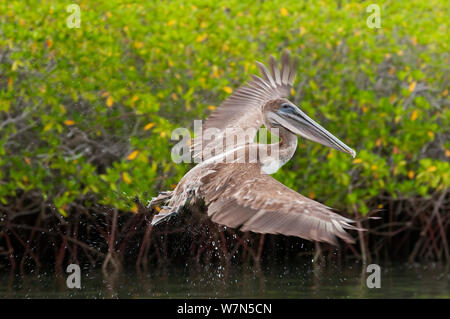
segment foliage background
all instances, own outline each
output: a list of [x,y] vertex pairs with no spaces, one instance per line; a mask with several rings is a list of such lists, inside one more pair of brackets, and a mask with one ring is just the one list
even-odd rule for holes
[[[257,72],[254,60],[266,61],[269,55],[279,56],[285,47],[301,60],[292,100],[308,114],[357,151],[356,159],[310,142],[302,142],[295,157],[274,176],[288,186],[329,205],[349,212],[365,214],[371,209],[382,208],[370,200],[381,195],[396,198],[426,197],[449,188],[450,157],[448,92],[449,82],[449,9],[445,1],[377,1],[381,8],[381,29],[371,29],[366,26],[367,7],[372,1],[225,1],[57,1],[11,0],[0,3],[0,199],[4,204],[20,190],[38,192],[63,215],[68,215],[72,202],[80,201],[87,205],[98,203],[136,212],[132,198],[150,199],[159,190],[170,189],[190,167],[171,162],[171,131],[177,127],[192,127],[192,120],[204,118],[235,89]],[[70,29],[66,24],[69,3],[78,3],[81,9],[81,27]]]

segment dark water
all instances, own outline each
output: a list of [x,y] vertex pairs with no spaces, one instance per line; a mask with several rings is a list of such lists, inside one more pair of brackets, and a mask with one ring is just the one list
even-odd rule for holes
[[221,267],[171,267],[167,270],[149,270],[146,274],[138,275],[134,269],[126,270],[115,276],[104,276],[100,270],[81,270],[81,289],[69,289],[66,285],[66,276],[56,277],[48,273],[37,275],[29,274],[25,276],[18,275],[12,276],[6,273],[0,274],[0,298],[450,298],[450,275],[447,268],[441,264],[387,265],[381,264],[380,288],[368,288],[366,282],[369,275],[366,271],[366,267],[358,264],[339,267],[335,266],[321,267],[309,264],[269,267],[258,270],[253,267],[233,267],[227,272]]

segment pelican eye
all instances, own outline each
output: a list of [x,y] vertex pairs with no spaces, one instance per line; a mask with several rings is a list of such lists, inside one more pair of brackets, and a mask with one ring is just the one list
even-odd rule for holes
[[278,111],[281,113],[285,115],[289,114],[292,115],[301,116],[297,110],[296,106],[295,106],[290,103],[283,103]]
[[286,112],[290,113],[295,112],[295,108],[292,104],[288,103],[283,103],[281,106],[280,111],[285,112],[286,114]]

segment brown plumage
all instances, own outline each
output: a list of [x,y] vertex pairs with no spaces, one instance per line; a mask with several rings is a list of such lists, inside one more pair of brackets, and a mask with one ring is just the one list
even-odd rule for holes
[[[275,60],[272,56],[269,64],[270,72],[263,64],[258,63],[262,77],[253,76],[253,80],[239,89],[223,103],[208,119],[203,127],[203,132],[208,129],[214,129],[216,134],[214,139],[208,140],[204,134],[195,140],[193,157],[204,160],[188,172],[181,180],[173,192],[163,195],[168,205],[154,217],[153,224],[156,224],[180,210],[184,206],[202,201],[206,204],[208,216],[216,223],[243,230],[261,233],[281,234],[301,237],[307,239],[337,244],[336,236],[348,242],[354,242],[344,229],[358,229],[351,225],[351,220],[333,212],[326,206],[303,196],[275,180],[269,175],[275,172],[292,157],[297,147],[298,135],[350,154],[354,156],[355,152],[311,119],[287,99],[294,80],[297,61],[292,62],[286,50],[281,57],[281,68],[277,67]],[[257,144],[253,142],[257,130],[263,124],[269,129],[277,129],[280,141],[272,144]],[[251,130],[247,139],[234,141],[230,147],[228,137],[242,130]],[[224,148],[218,146],[228,141]],[[258,154],[254,158],[250,154]],[[161,196],[156,199],[161,201]]]
[[[226,136],[233,134],[236,130],[253,131],[252,138],[248,143],[252,143],[257,131],[263,125],[263,114],[260,109],[266,102],[274,100],[278,98],[286,98],[289,94],[295,78],[295,71],[299,60],[290,61],[288,50],[283,52],[282,59],[282,67],[280,71],[277,67],[275,59],[271,56],[270,61],[270,66],[272,73],[261,63],[257,62],[263,78],[253,75],[253,80],[248,83],[237,90],[216,109],[208,118],[203,126],[203,133],[212,128],[216,131],[215,138],[211,140],[203,138],[203,136],[194,139],[193,148],[193,154],[194,158],[208,159],[210,154],[215,155],[211,150],[215,148],[226,140]],[[239,146],[239,143],[234,143],[235,147]],[[201,142],[202,147],[198,146]]]

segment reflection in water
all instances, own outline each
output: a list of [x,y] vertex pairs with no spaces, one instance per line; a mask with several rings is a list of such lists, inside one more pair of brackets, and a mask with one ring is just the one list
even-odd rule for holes
[[119,274],[104,276],[100,270],[82,270],[81,289],[68,289],[65,284],[66,276],[56,276],[46,273],[36,275],[30,274],[25,276],[17,275],[11,278],[9,274],[0,274],[0,298],[170,298],[424,298],[428,297],[439,298],[450,298],[448,269],[440,264],[381,266],[381,289],[369,289],[366,285],[367,274],[361,264],[323,267],[317,264],[307,264],[257,268],[250,266],[237,266],[227,271],[222,266],[184,267],[172,267],[162,270],[155,269],[148,273],[138,274],[133,270],[124,270]]

